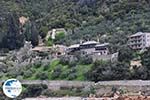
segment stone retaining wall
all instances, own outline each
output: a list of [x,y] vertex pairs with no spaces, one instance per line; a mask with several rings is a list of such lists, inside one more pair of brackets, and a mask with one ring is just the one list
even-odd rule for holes
[[[29,84],[27,85],[34,84],[45,84],[47,85],[49,89],[54,90],[59,90],[64,87],[67,88],[71,87],[76,88],[88,88],[93,87],[96,92],[98,95],[102,95],[113,92],[115,90],[116,90],[129,93],[138,93],[140,91],[144,93],[147,93],[148,96],[150,92],[150,83],[149,79],[148,81],[137,80],[129,81],[131,80],[121,81],[103,81],[96,83],[92,82],[72,81],[45,81],[37,80],[33,81],[25,80],[20,82],[23,84]],[[2,80],[1,83],[3,82]]]

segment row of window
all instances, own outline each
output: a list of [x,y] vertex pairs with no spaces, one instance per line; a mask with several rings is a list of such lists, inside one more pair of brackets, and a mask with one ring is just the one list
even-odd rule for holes
[[142,48],[142,45],[133,45],[135,46],[130,46],[133,48]]

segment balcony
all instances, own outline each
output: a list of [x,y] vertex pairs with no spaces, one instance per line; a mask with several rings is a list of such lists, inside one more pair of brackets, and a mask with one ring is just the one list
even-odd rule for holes
[[141,49],[145,47],[142,45],[131,45],[129,46],[133,49]]
[[144,43],[143,41],[133,41],[128,44],[130,45],[140,45]]

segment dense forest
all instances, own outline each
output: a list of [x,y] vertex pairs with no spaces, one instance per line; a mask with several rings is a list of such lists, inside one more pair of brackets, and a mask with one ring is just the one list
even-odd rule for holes
[[[88,40],[95,39],[99,38],[102,43],[106,41],[112,43],[113,50],[115,50],[122,45],[126,44],[128,35],[139,31],[146,32],[150,31],[150,1],[148,0],[91,0],[36,0],[32,1],[28,0],[0,0],[0,36],[1,48],[5,47],[6,48],[15,49],[20,47],[23,39],[24,38],[33,42],[33,45],[37,45],[37,35],[45,36],[48,30],[55,28],[65,28],[69,32],[67,36],[63,39],[59,40],[60,41],[56,43],[62,43],[68,45],[82,41]],[[17,21],[20,16],[24,16],[30,19],[30,24],[25,26],[33,30],[28,30],[23,34],[27,34],[24,37],[19,35],[19,26]],[[12,42],[13,48],[9,46]],[[11,29],[12,25],[14,27]],[[30,36],[30,38],[26,36]]]

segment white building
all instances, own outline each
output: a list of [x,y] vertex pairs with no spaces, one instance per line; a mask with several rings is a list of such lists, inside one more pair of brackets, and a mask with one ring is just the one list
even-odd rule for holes
[[53,40],[54,39],[56,38],[56,34],[62,32],[63,32],[66,36],[67,32],[64,28],[55,28],[57,29],[53,29],[47,33],[46,40],[48,40],[50,36]]
[[140,50],[144,49],[148,47],[150,47],[150,33],[145,33],[139,32],[130,36],[129,37],[129,45],[132,49],[136,50]]
[[95,51],[97,52],[94,52],[99,54],[97,55],[108,55],[109,54],[109,50],[108,46],[109,48],[109,43],[106,43],[102,44],[97,44],[95,47]]
[[111,54],[109,51],[109,43],[105,43],[101,44],[99,42],[93,41],[88,41],[80,44],[76,44],[72,45],[67,48],[67,53],[70,54],[74,54],[74,52],[79,51],[83,52],[82,53],[90,55],[92,57],[93,61],[100,60],[112,61],[113,62],[118,60],[118,52],[116,53]]
[[85,42],[81,44],[76,44],[72,45],[69,47],[68,47],[67,51],[70,52],[81,51],[87,54],[91,54],[104,55],[108,55],[109,53],[109,48],[108,50],[109,43],[100,44],[99,42],[93,41],[88,41],[86,42]]
[[67,53],[71,53],[77,51],[81,50],[80,49],[80,44],[76,44],[69,46],[67,49]]
[[99,43],[95,41],[88,41],[86,42],[82,43],[84,44],[80,44],[80,50],[86,53],[87,54],[91,54],[95,52],[96,51],[95,47],[97,47],[95,46],[99,44]]

